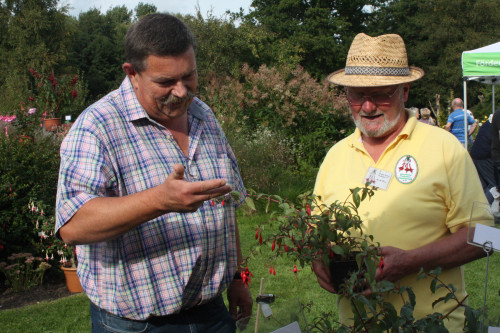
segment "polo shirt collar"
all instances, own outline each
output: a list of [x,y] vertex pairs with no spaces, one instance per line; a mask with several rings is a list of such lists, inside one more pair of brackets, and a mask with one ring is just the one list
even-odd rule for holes
[[[405,125],[394,141],[389,146],[401,139],[410,139],[412,135],[414,129],[418,121],[415,114],[409,110],[405,109],[408,119]],[[359,149],[364,150],[362,142],[360,129],[356,128],[352,136],[350,143],[352,147]]]

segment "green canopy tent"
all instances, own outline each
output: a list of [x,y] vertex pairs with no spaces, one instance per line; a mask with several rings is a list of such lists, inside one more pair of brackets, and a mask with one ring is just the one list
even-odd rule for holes
[[[490,84],[492,87],[492,114],[495,110],[495,85],[500,84],[500,42],[498,42],[493,44],[469,51],[464,51],[462,54],[462,63],[464,92],[464,131],[467,131],[467,121],[466,117],[467,103],[467,81],[477,81],[486,84]],[[465,147],[467,147],[467,133],[465,133],[466,142],[465,143]]]

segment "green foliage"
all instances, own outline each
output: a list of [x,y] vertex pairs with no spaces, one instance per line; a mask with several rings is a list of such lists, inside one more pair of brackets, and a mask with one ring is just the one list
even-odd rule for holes
[[200,95],[213,109],[230,138],[232,128],[238,132],[244,129],[255,132],[261,126],[267,127],[274,133],[282,133],[286,139],[295,145],[293,157],[297,163],[315,167],[319,165],[329,148],[337,141],[345,137],[352,130],[353,126],[347,104],[343,94],[332,88],[325,82],[320,84],[299,66],[293,69],[262,66],[256,72],[246,65],[242,68],[241,79],[228,77],[224,79],[214,76],[204,88]]
[[[397,33],[402,36],[406,44],[410,65],[415,65],[424,69],[426,74],[423,78],[414,84],[414,90],[410,95],[409,104],[421,107],[428,105],[428,101],[434,99],[435,93],[446,97],[449,90],[453,90],[456,96],[461,96],[463,91],[462,82],[461,55],[463,51],[474,49],[496,42],[500,39],[500,33],[497,28],[496,19],[500,12],[500,3],[496,1],[484,0],[461,0],[457,1],[437,0],[426,1],[412,0],[398,0],[394,1],[383,1],[374,10],[372,21],[367,30],[374,35],[385,33]],[[479,92],[478,86],[469,88],[469,105],[472,106],[479,102],[478,96]]]
[[18,292],[30,289],[32,287],[42,284],[45,271],[51,267],[51,265],[41,260],[43,259],[39,257],[35,257],[30,253],[15,253],[8,257],[8,262],[0,262],[0,270],[5,276],[14,292]]
[[121,65],[124,61],[124,38],[127,30],[131,22],[132,12],[127,10],[125,6],[118,6],[108,10],[104,15],[97,9],[92,9],[79,15],[79,19],[75,24],[75,36],[72,41],[71,48],[73,63],[76,68],[83,72],[88,83],[88,100],[94,101],[106,94],[110,91],[118,87],[124,76]]
[[344,66],[346,54],[351,41],[357,33],[363,31],[368,14],[364,9],[365,5],[370,5],[373,1],[359,0],[298,1],[282,0],[253,0],[252,4],[253,10],[245,17],[246,21],[262,27],[274,34],[274,40],[271,44],[285,40],[296,46],[301,59],[300,65],[316,78],[322,78],[332,71]]
[[[34,67],[55,68],[62,65],[67,60],[68,46],[71,36],[66,14],[66,8],[57,8],[58,0],[8,0],[0,2],[0,19],[5,35],[1,37],[0,50],[3,59],[0,65],[0,101],[0,106],[19,105],[19,96],[24,96],[27,91],[29,82],[27,68]],[[10,98],[18,96],[14,100]]]
[[[34,243],[39,239],[35,229],[35,224],[27,216],[30,197],[49,203],[55,203],[59,163],[59,140],[53,135],[39,130],[36,134],[33,141],[20,141],[10,127],[7,138],[3,127],[0,136],[0,219],[2,223],[0,230],[0,241],[4,247],[4,251],[0,251],[0,258],[5,258],[8,254],[27,251],[35,253]],[[46,213],[54,215],[53,206]]]

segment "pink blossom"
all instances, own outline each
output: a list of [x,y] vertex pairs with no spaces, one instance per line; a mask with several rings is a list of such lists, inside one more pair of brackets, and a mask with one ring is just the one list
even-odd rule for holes
[[36,112],[36,108],[30,108],[28,112],[28,114],[32,115],[33,114]]

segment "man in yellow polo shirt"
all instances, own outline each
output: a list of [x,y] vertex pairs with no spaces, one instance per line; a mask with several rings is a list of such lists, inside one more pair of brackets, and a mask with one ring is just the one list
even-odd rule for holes
[[[362,203],[359,212],[363,220],[363,231],[374,236],[374,241],[381,243],[380,255],[384,258],[384,270],[377,269],[376,280],[387,280],[411,287],[416,294],[415,318],[421,318],[434,312],[447,313],[457,306],[455,302],[440,303],[433,309],[432,302],[445,295],[446,291],[439,289],[437,295],[430,292],[430,279],[416,280],[419,269],[443,268],[440,278],[447,284],[452,283],[457,289],[456,295],[462,300],[466,295],[462,265],[485,255],[482,249],[467,244],[468,225],[474,200],[487,203],[473,163],[464,147],[449,132],[418,122],[414,114],[404,108],[409,95],[410,83],[422,77],[425,73],[419,68],[408,66],[405,43],[399,35],[384,35],[373,38],[364,34],[358,34],[355,38],[349,51],[345,68],[329,75],[328,81],[346,87],[346,94],[357,129],[353,134],[333,146],[327,155],[318,173],[314,192],[328,205],[337,200],[345,200],[349,194],[349,189],[363,186],[367,181],[378,188],[374,196]],[[334,293],[328,269],[320,263],[315,263],[313,267],[319,283],[325,289]],[[445,323],[450,332],[461,332],[464,324],[464,310],[460,309],[453,312]],[[348,301],[344,298],[339,301],[340,320],[346,324],[353,317]],[[474,210],[474,222],[490,225],[494,222],[489,214]],[[401,298],[396,296],[388,300],[399,310],[403,304]]]

